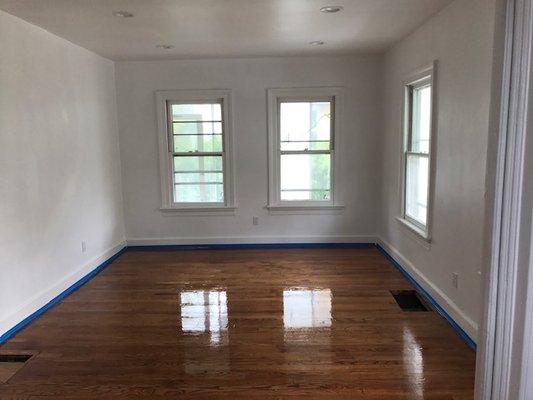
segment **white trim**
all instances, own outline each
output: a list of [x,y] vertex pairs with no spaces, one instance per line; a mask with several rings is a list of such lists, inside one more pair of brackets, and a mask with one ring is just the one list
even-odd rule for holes
[[[401,117],[401,135],[402,151],[400,159],[400,180],[399,178],[400,200],[399,215],[397,219],[422,239],[428,242],[431,241],[433,207],[434,201],[436,166],[436,148],[438,125],[438,87],[437,83],[438,65],[438,61],[435,60],[428,64],[418,68],[410,74],[406,76],[402,83],[403,91],[403,103]],[[426,223],[425,227],[409,221],[405,211],[405,202],[406,184],[405,186],[407,141],[409,130],[409,122],[406,118],[410,105],[408,94],[408,87],[415,86],[421,82],[429,83],[432,89],[431,96],[431,126],[428,159],[429,167],[427,208]]]
[[376,236],[370,235],[319,235],[299,236],[295,235],[259,236],[251,236],[237,235],[235,236],[221,236],[199,237],[179,237],[129,238],[127,242],[129,246],[158,245],[175,245],[190,244],[194,245],[209,244],[261,244],[284,243],[300,243],[304,244],[309,243],[366,243],[371,244],[376,243]]
[[123,249],[127,244],[123,241],[105,251],[100,255],[93,258],[67,277],[55,283],[35,294],[17,310],[9,315],[4,320],[0,321],[0,336],[8,331],[29,316],[47,304],[57,296],[91,272],[103,262]]
[[[319,213],[330,210],[332,206],[338,207],[337,211],[342,211],[342,203],[338,197],[339,177],[339,164],[336,155],[342,135],[342,122],[344,106],[344,87],[309,87],[307,88],[273,88],[267,89],[268,148],[268,203],[267,208],[273,212],[285,210],[294,212],[298,209],[307,208],[308,213]],[[329,201],[281,201],[279,190],[280,183],[279,170],[279,128],[278,124],[279,116],[278,104],[280,99],[295,100],[315,100],[323,98],[333,99],[334,124],[331,141],[332,145],[330,152],[331,156],[330,175],[331,189]]]
[[477,342],[478,334],[478,325],[457,306],[444,292],[409,261],[400,251],[384,240],[379,237],[378,242],[383,249],[399,262],[399,263],[419,285],[423,287],[430,295],[448,314],[469,336],[475,342]]
[[521,373],[521,384],[519,396],[519,400],[531,400],[531,396],[533,393],[533,370],[533,288],[533,208],[530,215],[531,222],[530,231],[529,266],[528,271],[528,279],[526,287],[525,314],[522,358]]
[[533,9],[532,0],[508,0],[506,22],[500,121],[496,171],[491,253],[491,262],[485,290],[485,298],[484,323],[476,382],[476,400],[504,400],[511,399],[512,374],[514,347],[520,344],[513,343],[514,334],[520,235],[521,202],[523,182],[525,139],[527,133],[528,103],[531,64],[531,52],[533,24]]
[[423,240],[428,246],[431,242],[431,238],[428,236],[428,232],[426,230],[422,229],[418,226],[410,221],[404,218],[400,217],[396,217],[396,219],[401,225],[407,229],[409,229],[412,233],[416,235],[418,239]]
[[315,206],[311,205],[299,206],[290,206],[292,205],[284,206],[273,206],[267,205],[266,207],[268,210],[270,215],[301,215],[324,214],[341,214],[345,207],[340,205],[323,205]]
[[172,207],[168,208],[164,207],[159,208],[163,215],[172,216],[196,216],[219,215],[235,215],[237,207],[223,206],[219,207],[209,206],[203,207]]
[[[155,92],[158,137],[159,141],[159,156],[161,191],[161,210],[166,211],[173,209],[185,212],[197,212],[202,208],[235,208],[235,184],[233,138],[233,117],[232,100],[233,94],[231,89],[221,89],[203,90],[164,90]],[[173,203],[173,193],[171,189],[173,180],[172,167],[169,155],[169,142],[167,102],[172,101],[182,102],[209,101],[222,99],[224,152],[223,153],[224,187],[224,203]]]

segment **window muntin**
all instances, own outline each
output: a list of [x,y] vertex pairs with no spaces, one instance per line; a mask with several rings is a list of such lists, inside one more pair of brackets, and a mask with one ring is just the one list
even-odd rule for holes
[[279,99],[278,118],[279,133],[277,146],[279,167],[279,200],[291,202],[310,202],[330,202],[332,198],[331,193],[331,167],[334,108],[333,98],[310,100]]
[[430,158],[432,123],[432,76],[428,75],[406,86],[406,132],[404,156],[404,197],[403,218],[427,232],[429,201]]
[[167,102],[170,131],[169,139],[172,162],[172,197],[173,203],[214,203],[221,204],[225,203],[224,160],[224,138],[223,101],[220,99],[215,101],[205,102]]

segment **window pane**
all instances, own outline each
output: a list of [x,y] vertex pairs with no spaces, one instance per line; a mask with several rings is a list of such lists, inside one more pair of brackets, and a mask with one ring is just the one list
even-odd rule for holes
[[313,141],[311,142],[307,141],[303,142],[297,141],[291,141],[289,142],[281,142],[281,151],[291,151],[314,150],[330,150],[330,141]]
[[213,202],[220,203],[224,201],[223,188],[223,184],[187,184],[179,185],[175,184],[174,196],[175,202],[191,202],[195,203],[208,202]]
[[425,226],[427,221],[428,180],[429,176],[429,157],[407,154],[406,177],[406,191],[405,196],[406,200],[405,209],[406,215]]
[[222,143],[222,135],[174,135],[174,152],[188,152],[192,151],[207,152],[222,152],[223,148]]
[[192,202],[196,203],[207,202],[224,202],[223,165],[222,156],[174,156],[174,202]]
[[429,153],[429,149],[431,125],[431,85],[425,86],[413,89],[413,94],[412,105],[413,109],[412,116],[412,134],[410,151],[414,152]]
[[222,134],[222,122],[173,122],[173,134],[176,135],[199,134]]
[[222,172],[177,172],[173,175],[175,176],[174,181],[176,183],[223,183],[223,176]]
[[306,200],[326,201],[330,199],[330,154],[286,154],[281,156],[280,174],[281,182],[280,194],[281,200],[287,201]]
[[194,172],[201,171],[203,172],[222,171],[223,164],[221,156],[174,156],[174,171],[176,172],[180,171],[181,172]]
[[330,199],[330,190],[281,190],[281,200],[286,201],[326,201]]
[[173,121],[222,121],[221,103],[206,103],[204,104],[172,104],[171,109]]
[[280,146],[281,150],[328,150],[330,146],[331,112],[331,102],[282,102],[280,105]]

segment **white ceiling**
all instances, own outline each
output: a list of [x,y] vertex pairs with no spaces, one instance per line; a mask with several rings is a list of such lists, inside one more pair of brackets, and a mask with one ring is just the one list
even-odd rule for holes
[[[427,19],[453,0],[0,0],[0,9],[12,14],[112,60],[139,60],[220,57],[240,57],[380,52],[418,27]],[[342,12],[335,14],[320,13],[319,9],[326,5],[339,5],[345,7]],[[118,10],[125,10],[134,14],[134,18],[116,18],[111,13]],[[172,50],[156,49],[157,44],[169,44],[175,46]],[[309,41],[320,40],[326,43],[322,46],[310,46]]]

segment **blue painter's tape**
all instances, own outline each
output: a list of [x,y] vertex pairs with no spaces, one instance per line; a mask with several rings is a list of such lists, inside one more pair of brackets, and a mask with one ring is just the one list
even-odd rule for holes
[[2,344],[15,334],[56,304],[61,300],[75,291],[87,282],[126,251],[127,247],[125,247],[103,262],[90,272],[61,293],[55,297],[46,304],[37,310],[0,336],[0,344]]

